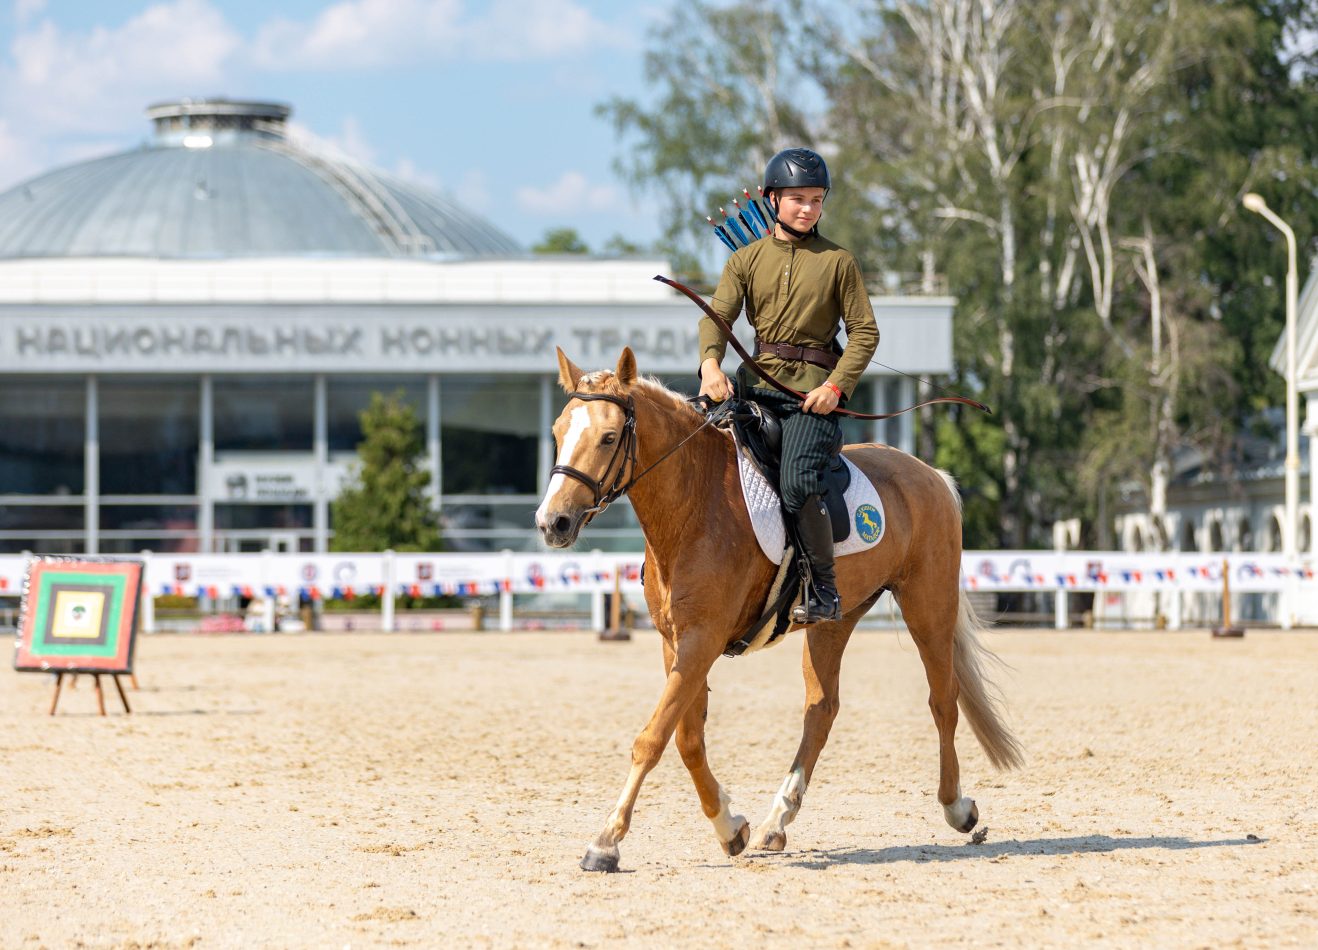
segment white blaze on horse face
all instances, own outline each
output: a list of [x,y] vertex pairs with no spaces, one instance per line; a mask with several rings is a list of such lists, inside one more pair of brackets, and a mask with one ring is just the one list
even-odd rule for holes
[[[589,427],[590,423],[588,406],[582,405],[571,410],[569,427],[562,441],[556,463],[558,465],[569,465],[581,436]],[[551,477],[542,503],[536,513],[536,523],[543,526],[547,521],[547,509],[551,501],[564,485],[567,477],[561,473],[556,473]]]

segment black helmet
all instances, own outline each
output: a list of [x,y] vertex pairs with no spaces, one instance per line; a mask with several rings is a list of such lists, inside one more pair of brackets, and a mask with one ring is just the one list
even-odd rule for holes
[[798,147],[784,150],[775,155],[767,164],[764,177],[764,190],[789,187],[819,187],[829,191],[831,187],[829,172],[822,157],[810,149]]

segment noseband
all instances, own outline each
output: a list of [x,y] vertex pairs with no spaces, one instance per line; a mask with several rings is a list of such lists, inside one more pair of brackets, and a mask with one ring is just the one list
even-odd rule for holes
[[[561,474],[581,482],[592,490],[595,505],[584,514],[588,518],[602,511],[610,504],[627,492],[634,480],[624,482],[624,472],[635,470],[637,441],[635,408],[631,395],[624,398],[608,394],[573,393],[569,395],[569,400],[604,401],[615,404],[623,410],[625,418],[621,435],[615,446],[614,453],[600,478],[596,479],[571,466],[556,464],[550,471],[550,475]],[[617,467],[611,483],[605,488],[606,482],[616,463]]]

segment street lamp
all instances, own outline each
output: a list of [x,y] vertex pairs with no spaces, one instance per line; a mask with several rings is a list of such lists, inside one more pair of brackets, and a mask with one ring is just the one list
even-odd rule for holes
[[[1286,373],[1287,391],[1286,412],[1285,505],[1286,526],[1283,535],[1284,552],[1292,566],[1297,554],[1299,476],[1298,439],[1298,407],[1296,357],[1296,319],[1298,284],[1296,238],[1291,227],[1269,208],[1262,196],[1251,192],[1243,197],[1242,202],[1245,208],[1264,217],[1285,235],[1288,248],[1288,266],[1286,278]],[[1282,629],[1289,629],[1292,624],[1292,611],[1288,610],[1282,618]]]

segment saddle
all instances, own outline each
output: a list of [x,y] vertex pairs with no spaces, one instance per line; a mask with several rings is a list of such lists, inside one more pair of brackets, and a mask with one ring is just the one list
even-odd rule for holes
[[[782,438],[781,423],[774,415],[753,401],[735,400],[729,416],[739,442],[747,448],[755,465],[772,485],[779,485],[780,462]],[[851,473],[841,457],[842,439],[840,431],[827,467],[823,475],[821,497],[829,513],[835,544],[844,541],[850,535],[851,527],[844,496],[851,483]]]
[[[735,438],[747,451],[752,462],[774,487],[779,481],[782,436],[781,423],[774,415],[752,400],[732,399],[716,405],[707,397],[700,396],[688,400],[707,415],[717,415],[716,426],[734,430]],[[755,644],[758,648],[778,641],[789,629],[791,608],[803,593],[802,584],[807,572],[802,562],[801,545],[795,535],[794,520],[784,512],[783,519],[794,555],[784,559],[770,592],[765,610],[757,620],[726,645],[724,656],[740,656]],[[844,496],[851,482],[851,473],[841,457],[842,442],[840,432],[824,475],[821,495],[829,514],[835,544],[847,540],[851,527]]]

